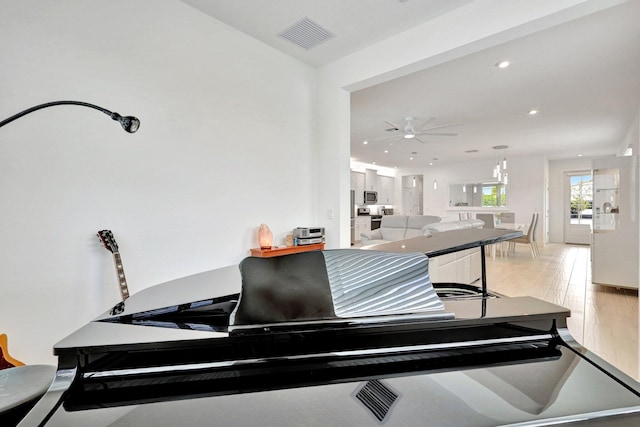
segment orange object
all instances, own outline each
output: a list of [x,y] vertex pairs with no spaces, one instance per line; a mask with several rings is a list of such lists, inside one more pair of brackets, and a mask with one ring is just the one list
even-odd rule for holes
[[261,249],[271,249],[273,240],[273,235],[269,228],[266,224],[261,224],[259,228],[258,239],[259,245]]
[[10,356],[8,350],[8,338],[6,334],[0,334],[0,369],[3,369],[20,366],[24,366],[25,364]]
[[269,249],[254,248],[250,250],[251,256],[260,257],[272,257],[284,255],[315,250],[323,250],[325,243],[319,243],[317,244],[313,244],[296,246],[275,248]]

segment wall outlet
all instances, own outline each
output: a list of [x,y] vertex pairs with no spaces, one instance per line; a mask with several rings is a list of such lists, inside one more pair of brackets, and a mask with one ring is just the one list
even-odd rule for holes
[[327,218],[329,219],[333,219],[334,217],[334,210],[332,209],[328,209],[327,214]]

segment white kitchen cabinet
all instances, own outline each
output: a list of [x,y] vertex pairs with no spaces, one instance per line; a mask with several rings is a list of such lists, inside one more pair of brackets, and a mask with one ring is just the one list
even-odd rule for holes
[[368,191],[378,191],[378,177],[377,170],[371,169],[365,169],[365,190]]
[[351,171],[351,189],[354,190],[355,200],[354,200],[356,205],[364,205],[365,178],[365,174],[361,172],[357,172]]
[[378,178],[378,204],[391,205],[394,203],[394,187],[395,181],[394,177],[379,175]]
[[469,273],[470,271],[469,283],[472,283],[476,281],[481,279],[482,275],[482,263],[481,252],[480,248],[474,248],[470,250],[470,257],[469,255],[470,264]]
[[356,216],[354,221],[355,235],[355,242],[360,242],[361,240],[360,233],[365,232],[371,232],[371,216]]
[[431,258],[429,260],[429,270],[430,278],[433,283],[453,283],[472,284],[481,278],[481,256],[480,248],[474,248]]

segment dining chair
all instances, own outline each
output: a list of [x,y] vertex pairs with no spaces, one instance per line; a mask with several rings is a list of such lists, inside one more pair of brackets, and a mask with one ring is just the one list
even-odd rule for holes
[[536,213],[536,219],[533,232],[532,235],[533,242],[536,253],[538,255],[540,254],[536,237],[538,220],[540,215],[539,213]]
[[[476,219],[482,220],[484,223],[483,228],[488,229],[495,229],[495,217],[493,213],[476,213]],[[489,245],[491,257],[495,260],[496,256],[496,244]]]
[[502,212],[500,215],[500,222],[506,224],[514,224],[515,222],[515,212]]
[[[503,228],[505,227],[510,229],[515,228],[515,212],[501,212],[499,216],[500,220],[500,225],[496,228]],[[501,257],[509,255],[509,246],[507,242],[499,243]]]
[[484,228],[495,228],[495,219],[494,214],[490,213],[477,213],[476,215],[476,219],[481,219],[484,223],[483,229]]
[[515,239],[509,240],[509,252],[515,255],[515,250],[517,242],[518,243],[528,244],[531,249],[532,258],[539,256],[539,252],[535,238],[535,233],[537,225],[539,214],[538,212],[534,212],[526,235]]

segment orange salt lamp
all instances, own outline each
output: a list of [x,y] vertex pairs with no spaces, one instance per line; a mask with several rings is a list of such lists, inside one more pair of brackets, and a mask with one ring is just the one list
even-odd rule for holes
[[258,237],[259,245],[261,249],[271,249],[272,245],[273,237],[272,233],[269,228],[266,224],[261,224],[258,233]]

